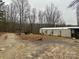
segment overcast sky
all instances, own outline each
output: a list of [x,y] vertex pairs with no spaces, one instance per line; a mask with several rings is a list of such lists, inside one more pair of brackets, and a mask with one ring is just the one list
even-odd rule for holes
[[[75,24],[76,25],[77,24],[76,17],[76,10],[72,8],[67,8],[68,6],[71,2],[72,1],[74,0],[29,0],[30,3],[32,7],[34,7],[38,9],[36,10],[42,9],[42,10],[46,7],[44,6],[51,4],[49,3],[54,3],[54,5],[58,7],[61,12],[62,15],[64,20],[66,21],[66,24]],[[10,3],[10,0],[4,0],[5,2]]]

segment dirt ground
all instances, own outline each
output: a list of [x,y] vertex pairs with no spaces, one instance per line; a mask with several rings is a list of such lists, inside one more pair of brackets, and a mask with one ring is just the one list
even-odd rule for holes
[[[33,37],[33,34],[29,35],[24,35],[20,36],[12,33],[8,33],[4,34],[1,34],[0,39],[0,59],[79,59],[79,41],[78,40],[74,40],[65,38],[60,39],[62,38],[58,38],[54,37],[54,38],[51,37],[52,40],[50,40],[50,38],[46,36],[34,35]],[[39,40],[42,39],[44,40]],[[31,40],[33,41],[30,41]]]

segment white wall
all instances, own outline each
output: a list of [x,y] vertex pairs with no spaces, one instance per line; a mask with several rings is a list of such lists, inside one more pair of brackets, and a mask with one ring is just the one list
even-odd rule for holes
[[71,37],[71,30],[69,29],[65,30],[62,30],[61,32],[61,36],[66,37]]
[[47,35],[45,34],[50,35],[58,36],[67,37],[71,37],[71,30],[69,29],[40,29],[40,33],[43,34]]

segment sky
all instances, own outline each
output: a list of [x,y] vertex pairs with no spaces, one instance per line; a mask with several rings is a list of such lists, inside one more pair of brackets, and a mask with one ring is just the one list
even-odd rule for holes
[[[46,5],[50,5],[52,3],[60,10],[61,14],[62,15],[64,20],[66,23],[66,24],[71,25],[71,24],[76,25],[77,24],[76,17],[76,8],[67,8],[68,6],[73,0],[29,0],[29,2],[31,5],[31,7],[36,8],[38,10],[44,10],[46,6]],[[5,2],[9,4],[11,1],[9,0],[4,0]]]

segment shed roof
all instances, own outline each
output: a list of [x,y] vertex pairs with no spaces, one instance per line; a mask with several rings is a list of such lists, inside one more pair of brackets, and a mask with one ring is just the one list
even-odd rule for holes
[[79,29],[79,27],[51,27],[53,28],[50,27],[48,28],[40,28],[43,29],[50,29],[48,30],[55,29]]

